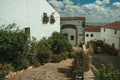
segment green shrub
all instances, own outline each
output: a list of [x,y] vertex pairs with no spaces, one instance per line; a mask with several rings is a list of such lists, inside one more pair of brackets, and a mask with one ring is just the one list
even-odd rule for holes
[[7,26],[4,25],[0,27],[0,35],[1,33],[0,41],[1,45],[0,43],[0,60],[3,64],[5,62],[10,63],[14,66],[16,70],[21,70],[19,69],[27,68],[29,64],[29,62],[26,58],[27,55],[29,50],[28,41],[29,43],[28,38],[28,36],[26,34],[23,30],[19,30],[15,23],[11,24]]
[[16,70],[20,70],[25,69],[29,67],[29,60],[26,60],[28,59],[24,57],[20,59],[16,59],[13,65],[14,65]]
[[37,43],[36,38],[32,37],[32,40],[30,42],[31,48],[30,49],[30,53],[35,54],[37,53]]
[[52,54],[50,60],[51,58],[51,62],[57,63],[63,60],[66,60],[68,58],[68,54],[70,53],[66,52],[63,52],[65,53],[57,54]]
[[41,64],[42,62],[42,64],[47,62],[48,62],[48,61],[50,58],[51,52],[50,47],[51,47],[46,38],[44,38],[40,40],[37,45],[37,56]]
[[111,46],[107,44],[104,44],[103,46],[103,50],[107,53],[111,55],[116,56],[118,55],[118,50]]
[[11,72],[9,71],[14,71],[14,67],[10,64],[5,64],[7,63],[3,64],[0,64],[0,80],[3,80],[5,77],[7,75]]
[[[12,24],[5,26],[6,25],[0,26],[0,60],[3,64],[3,62],[10,63],[15,67],[15,69],[18,67],[16,63],[19,62],[16,60],[20,60],[20,59],[25,57],[27,54],[29,49],[28,42],[28,37],[25,32],[24,30],[19,30],[15,23]],[[20,63],[19,65],[21,65]],[[25,63],[24,65],[26,65]]]
[[49,39],[44,38],[37,43],[37,49],[36,47],[37,52],[36,50],[38,58],[41,64],[42,63],[43,64],[49,61],[56,62],[60,62],[62,60],[66,59],[68,56],[68,51],[71,51],[72,49],[72,47],[68,41],[68,39],[63,35],[57,32],[54,32],[51,37],[47,38]]
[[89,59],[88,55],[81,51],[78,52],[77,51],[74,57],[74,60],[72,64],[71,71],[73,80],[74,78],[75,80],[75,76],[82,76],[84,72],[88,71],[89,69]]
[[71,45],[66,37],[66,36],[63,35],[57,32],[54,32],[51,37],[50,36],[48,40],[49,42],[50,46],[51,44],[51,50],[54,54],[58,54],[66,51],[71,51],[72,50],[72,46]]
[[28,59],[30,63],[31,66],[38,67],[40,66],[40,63],[36,55],[28,55]]
[[93,70],[93,71],[95,75],[95,80],[119,80],[120,78],[120,72],[116,71],[113,66],[114,65],[107,64],[109,65],[101,65],[103,66],[99,69],[97,70],[99,71]]

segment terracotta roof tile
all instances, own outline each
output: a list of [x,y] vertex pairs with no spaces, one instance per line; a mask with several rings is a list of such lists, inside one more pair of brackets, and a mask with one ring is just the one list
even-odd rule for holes
[[85,17],[62,17],[59,19],[64,20],[85,20]]
[[106,28],[111,28],[116,29],[120,29],[120,21],[115,21],[117,22],[110,23],[106,25],[103,26]]
[[85,32],[100,32],[102,30],[100,28],[94,27],[86,27],[85,30]]

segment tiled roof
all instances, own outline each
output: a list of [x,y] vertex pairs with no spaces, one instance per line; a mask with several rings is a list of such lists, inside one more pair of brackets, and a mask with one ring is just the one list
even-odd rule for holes
[[100,27],[86,27],[85,30],[85,32],[100,32],[101,31]]
[[61,20],[85,20],[85,17],[60,17]]
[[110,23],[106,25],[103,26],[106,28],[111,28],[116,29],[120,29],[120,21],[115,21],[117,22]]

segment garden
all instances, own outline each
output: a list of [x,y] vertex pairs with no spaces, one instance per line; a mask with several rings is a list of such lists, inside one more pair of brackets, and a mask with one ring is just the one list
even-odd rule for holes
[[34,39],[30,41],[29,39],[29,35],[26,33],[24,29],[22,30],[19,29],[19,25],[18,27],[14,22],[13,24],[5,25],[0,26],[0,35],[1,33],[0,40],[0,73],[0,79],[2,79],[12,71],[17,71],[28,68],[30,66],[39,67],[39,66],[44,64],[48,62],[59,62],[63,60],[67,59],[70,54],[70,51],[72,51],[72,47],[68,41],[68,39],[63,35],[57,32],[54,32],[51,37],[47,38],[44,38],[39,41],[36,41],[34,37]]
[[74,59],[72,65],[70,69],[71,77],[71,78],[75,79],[77,75],[78,76],[83,76],[83,73],[88,70],[89,64],[89,57],[84,52],[80,51],[76,52],[75,54],[71,54],[71,53],[73,50],[72,46],[71,45],[66,37],[67,36],[62,35],[62,34],[57,32],[53,32],[53,33],[50,37],[46,38],[45,37],[38,41],[33,37],[31,41],[28,34],[24,29],[22,30],[18,28],[20,27],[16,25],[18,24],[12,23],[14,24],[4,25],[0,26],[0,32],[1,36],[0,37],[0,70],[0,79],[4,79],[6,75],[7,75],[11,72],[16,72],[21,70],[26,69],[30,66],[37,67],[41,66],[49,62],[54,63],[58,63],[62,61],[62,60],[66,60],[68,58],[72,58]]

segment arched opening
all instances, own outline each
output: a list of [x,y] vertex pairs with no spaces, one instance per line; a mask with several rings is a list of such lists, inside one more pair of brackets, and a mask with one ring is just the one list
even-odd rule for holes
[[76,46],[78,43],[78,34],[77,27],[75,25],[71,24],[65,24],[66,25],[62,25],[61,29],[61,34],[62,32],[62,30],[68,28],[74,29],[75,31],[76,41],[75,39]]

